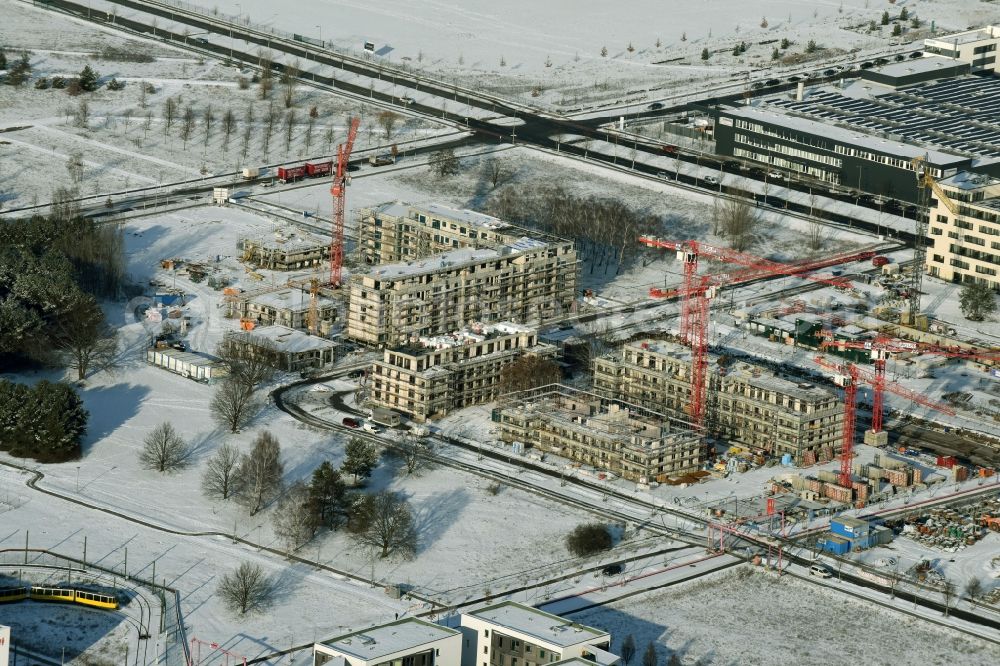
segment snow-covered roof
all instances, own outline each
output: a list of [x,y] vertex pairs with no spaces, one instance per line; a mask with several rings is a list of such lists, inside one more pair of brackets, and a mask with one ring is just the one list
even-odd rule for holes
[[795,130],[829,138],[843,144],[856,146],[863,150],[871,150],[908,159],[923,157],[936,166],[946,166],[950,164],[966,163],[969,159],[932,149],[892,141],[834,125],[792,115],[770,108],[762,108],[758,106],[741,106],[719,110],[725,115],[752,121],[765,122]]
[[377,266],[368,271],[367,276],[383,280],[390,280],[436,272],[448,267],[471,264],[500,257],[500,252],[494,249],[484,248],[463,248],[434,255],[424,259]]
[[409,216],[410,205],[397,201],[380,204],[374,208],[379,213],[395,217],[405,218]]
[[388,624],[372,627],[324,641],[319,644],[346,655],[370,662],[398,653],[414,651],[436,641],[458,635],[460,631],[415,618],[406,618]]
[[[937,71],[946,69],[951,70],[962,64],[953,59],[935,55],[914,59],[909,59],[901,62],[897,62],[874,68],[862,73],[863,79],[867,73],[875,73],[893,77],[900,77]],[[945,75],[952,75],[954,71],[946,71]]]
[[518,631],[554,645],[565,648],[608,635],[608,633],[588,626],[578,624],[558,616],[514,602],[507,601],[499,604],[467,613],[467,615],[492,624]]
[[985,187],[1000,185],[1000,179],[993,178],[985,174],[973,173],[966,171],[960,171],[952,176],[938,180],[938,184],[962,190],[973,190]]
[[420,337],[417,342],[424,348],[443,349],[483,341],[499,335],[515,335],[523,333],[530,333],[536,331],[531,327],[509,322],[499,322],[494,324],[475,323],[449,334]]
[[152,352],[175,359],[177,362],[197,367],[220,366],[224,364],[217,359],[197,352],[183,351],[168,347],[160,349],[151,349]]
[[495,217],[466,209],[455,209],[441,204],[434,203],[424,206],[414,206],[415,209],[420,210],[430,215],[446,218],[450,220],[461,221],[480,228],[484,228],[494,230],[505,228],[509,226],[509,224]]
[[962,45],[974,42],[996,39],[994,35],[1000,32],[1000,27],[994,26],[988,26],[985,28],[975,29],[936,38],[929,38],[924,40],[925,48],[930,46],[941,47],[951,47],[956,44]]
[[274,345],[277,350],[281,352],[298,353],[317,350],[323,350],[337,347],[334,342],[280,325],[274,325],[256,328],[247,334],[249,338],[256,340],[265,340]]

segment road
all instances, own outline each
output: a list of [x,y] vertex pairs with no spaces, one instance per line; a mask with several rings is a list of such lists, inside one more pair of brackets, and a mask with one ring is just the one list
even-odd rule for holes
[[[326,67],[323,73],[303,71],[299,77],[319,88],[381,103],[467,127],[479,142],[495,143],[502,142],[525,144],[616,167],[620,158],[562,141],[561,137],[573,135],[617,144],[618,135],[603,127],[621,116],[615,109],[583,120],[554,115],[522,104],[426,77],[416,72],[400,69],[377,60],[359,58],[219,18],[149,0],[106,0],[102,6],[119,7],[144,14],[128,17],[70,0],[44,0],[39,4],[116,28],[174,43],[179,46],[232,61],[259,63],[261,48]],[[846,224],[878,234],[880,226],[785,199],[778,194],[768,194],[758,202],[795,213],[814,214],[837,224]],[[664,142],[635,136],[627,142],[638,154],[631,171],[653,177],[664,169],[647,160],[664,157]],[[406,94],[391,94],[353,81],[358,75],[376,81],[391,80],[393,87],[433,96],[442,106],[402,101]],[[741,100],[742,91],[733,92],[731,82],[704,90],[698,105],[709,106]],[[719,157],[680,149],[670,156],[721,171],[726,166]],[[677,113],[692,103],[690,99],[682,105],[630,114],[630,120],[653,119]],[[475,109],[496,117],[513,117],[518,123],[506,127],[494,120],[471,117],[467,112],[447,111],[449,104],[457,108]],[[782,185],[810,193],[825,184],[795,181]],[[228,41],[228,45],[204,39],[192,42],[185,32],[206,33]],[[678,173],[677,183],[697,187],[705,184],[694,177]],[[752,194],[730,184],[721,191],[742,197]],[[773,93],[795,85],[787,82],[761,92]],[[179,32],[164,28],[162,22],[186,26]],[[750,173],[741,176],[765,180],[767,175]],[[903,231],[899,238],[912,243],[913,235]],[[275,61],[271,67],[281,73],[285,66]],[[828,193],[823,196],[847,200],[844,195]],[[234,48],[237,41],[246,43],[243,49]],[[855,75],[847,71],[837,77]],[[862,204],[876,209],[874,202]]]

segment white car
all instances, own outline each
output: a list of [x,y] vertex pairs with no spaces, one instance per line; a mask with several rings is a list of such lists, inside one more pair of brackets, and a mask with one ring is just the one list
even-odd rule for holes
[[313,392],[330,392],[332,389],[328,386],[324,384],[315,384],[310,390]]
[[380,433],[381,429],[377,426],[371,423],[372,422],[365,421],[362,426],[363,429],[371,433],[376,434]]
[[811,575],[823,578],[829,578],[833,575],[823,566],[818,564],[814,564],[810,566],[809,573]]
[[704,180],[706,183],[715,185],[719,184],[719,180],[717,177],[709,175],[704,177]]
[[783,175],[779,172],[774,170],[770,170],[767,175],[770,179],[779,180],[783,180]]
[[668,173],[663,171],[660,171],[656,173],[656,177],[664,180],[669,179],[669,175]]

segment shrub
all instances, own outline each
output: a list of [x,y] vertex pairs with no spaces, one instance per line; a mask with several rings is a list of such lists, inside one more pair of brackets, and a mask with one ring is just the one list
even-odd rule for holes
[[613,544],[611,535],[606,525],[599,523],[580,524],[567,536],[566,541],[567,549],[574,555],[580,557],[591,555],[611,548]]

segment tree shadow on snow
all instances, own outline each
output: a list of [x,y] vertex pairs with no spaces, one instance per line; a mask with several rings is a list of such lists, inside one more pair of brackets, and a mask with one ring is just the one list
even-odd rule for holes
[[88,420],[87,433],[82,443],[81,454],[86,456],[95,443],[108,436],[137,414],[140,406],[150,392],[149,386],[124,383],[107,386],[89,387],[79,393],[90,416]]
[[418,554],[427,550],[451,525],[455,523],[470,501],[468,492],[463,488],[459,488],[440,492],[431,495],[413,509],[414,525],[418,539]]

